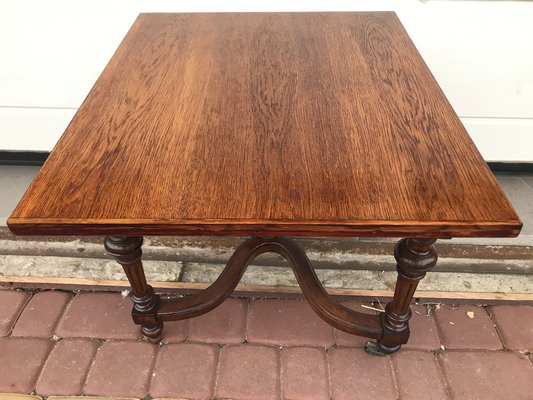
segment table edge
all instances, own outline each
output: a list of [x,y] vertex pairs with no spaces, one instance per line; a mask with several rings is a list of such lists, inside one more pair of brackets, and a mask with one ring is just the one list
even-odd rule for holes
[[360,221],[284,220],[171,220],[96,220],[33,218],[10,217],[6,223],[13,234],[22,235],[159,235],[163,236],[200,235],[240,236],[244,235],[261,236],[272,236],[343,237],[433,237],[440,238],[463,237],[517,237],[523,225],[519,219],[496,221],[392,221],[366,220]]

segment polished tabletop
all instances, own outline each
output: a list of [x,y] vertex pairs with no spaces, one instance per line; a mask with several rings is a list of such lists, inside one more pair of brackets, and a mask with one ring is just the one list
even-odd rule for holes
[[433,237],[476,236],[516,236],[522,224],[394,12],[368,12],[360,13],[270,13],[140,14],[7,223],[18,234],[163,234],[278,235],[327,236],[410,236]]

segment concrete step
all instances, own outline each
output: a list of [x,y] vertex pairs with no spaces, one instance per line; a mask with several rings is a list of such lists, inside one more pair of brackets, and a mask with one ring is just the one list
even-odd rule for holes
[[[519,274],[528,275],[533,274],[533,246],[492,245],[462,243],[451,240],[441,240],[436,243],[439,254],[439,260],[435,272]],[[297,238],[295,240],[304,248],[314,267],[318,269],[389,271],[395,271],[395,261],[393,255],[395,241],[388,239],[375,240],[363,239],[319,239]],[[236,237],[146,237],[143,249],[144,260],[167,261],[186,263],[225,264],[238,246],[246,238]],[[17,237],[4,228],[0,229],[0,255],[13,256],[50,256],[57,257],[105,259],[109,258],[103,247],[103,237],[68,237],[64,236],[44,237]],[[285,259],[275,254],[263,254],[253,261],[255,265],[278,266],[286,266]]]
[[[54,287],[53,282],[61,282],[60,286],[72,288],[80,282],[98,287],[102,281],[108,286],[126,286],[126,278],[120,266],[105,253],[101,237],[15,237],[6,230],[0,230],[0,280],[4,285],[29,287],[21,283],[45,284]],[[458,243],[447,240],[437,242],[440,258],[437,267],[421,282],[418,293],[431,292],[455,292],[475,295],[500,293],[524,295],[531,300],[533,293],[533,253],[529,246],[500,246]],[[298,239],[297,240],[306,251],[323,285],[329,290],[368,291],[381,291],[390,295],[394,289],[396,274],[393,254],[394,240],[330,239]],[[217,278],[235,249],[245,239],[234,237],[147,237],[142,250],[147,279],[158,283],[162,288],[167,283],[189,285],[209,285]],[[292,271],[281,257],[271,254],[266,254],[257,258],[247,270],[241,282],[245,286],[254,288],[251,292],[281,292],[298,287]]]

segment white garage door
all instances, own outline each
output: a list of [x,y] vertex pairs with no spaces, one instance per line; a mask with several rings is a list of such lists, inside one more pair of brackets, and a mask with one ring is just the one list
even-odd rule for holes
[[408,0],[382,1],[292,0],[230,1],[197,0],[193,2],[146,0],[34,0],[0,0],[0,150],[50,151],[56,142],[139,12],[256,11],[274,11],[395,10],[427,63],[487,161],[512,161],[533,162],[533,2],[493,1],[430,1]]

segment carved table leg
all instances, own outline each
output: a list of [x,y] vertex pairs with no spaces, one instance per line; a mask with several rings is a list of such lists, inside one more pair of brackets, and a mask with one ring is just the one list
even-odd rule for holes
[[386,306],[385,312],[381,316],[381,322],[383,329],[383,337],[376,342],[369,342],[365,345],[365,349],[369,354],[382,355],[389,354],[398,351],[402,344],[406,343],[409,336],[409,327],[408,322],[411,316],[410,304],[418,283],[437,262],[437,253],[433,245],[436,239],[417,239],[411,238],[399,240],[395,248],[395,256],[397,263],[398,276],[393,301]]
[[132,316],[135,323],[142,326],[142,333],[152,342],[159,342],[163,326],[161,321],[157,317],[157,312],[160,301],[159,296],[155,294],[152,286],[147,284],[141,259],[142,252],[141,248],[143,241],[143,236],[112,237],[114,236],[106,237],[104,244],[107,252],[115,258],[122,266],[131,285],[133,306]]

